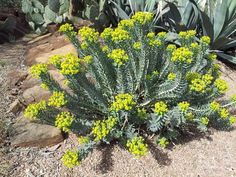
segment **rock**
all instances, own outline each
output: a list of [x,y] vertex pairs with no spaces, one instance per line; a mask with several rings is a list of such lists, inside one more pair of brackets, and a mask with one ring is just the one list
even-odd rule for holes
[[35,62],[38,63],[48,63],[49,59],[52,55],[58,54],[61,55],[66,54],[71,52],[72,53],[76,55],[77,55],[77,54],[76,50],[72,44],[68,44],[68,45],[62,47],[51,51],[52,52],[45,53],[40,56],[36,58],[35,57]]
[[57,128],[53,126],[29,122],[27,119],[22,116],[23,117],[20,117],[18,122],[17,122],[13,125],[14,131],[14,135],[11,140],[11,145],[15,147],[43,147],[56,145],[64,140],[64,138],[61,131]]
[[40,85],[41,82],[40,79],[33,78],[31,75],[28,75],[26,79],[25,79],[20,87],[21,90],[24,91],[27,89],[34,87],[36,85]]
[[50,91],[46,90],[45,90],[38,85],[35,85],[34,87],[26,89],[23,93],[22,95],[24,103],[27,105],[31,103],[40,101],[41,100],[47,100],[50,96],[51,95]]
[[[55,34],[46,38],[42,38],[42,39],[35,42],[28,46],[28,47],[25,58],[24,64],[28,66],[32,66],[32,65],[37,63],[35,59],[39,57],[45,56],[46,53],[49,53],[56,49],[58,49],[69,44],[71,47],[72,45],[67,39],[66,41],[64,36],[58,36]],[[67,53],[71,51],[69,50],[65,52]],[[50,54],[49,56],[51,56]]]
[[18,114],[16,113],[20,112],[23,107],[23,106],[17,98],[10,106],[10,107],[7,112],[8,113],[12,112],[14,114]]
[[32,44],[41,40],[43,40],[47,38],[53,34],[49,33],[44,35],[34,38],[36,39],[34,39],[32,40],[27,43],[28,45],[31,44]]
[[7,80],[6,84],[11,88],[15,87],[16,86],[20,85],[20,83],[24,81],[28,75],[27,73],[20,70],[19,71],[17,70],[14,70],[10,71],[7,75]]

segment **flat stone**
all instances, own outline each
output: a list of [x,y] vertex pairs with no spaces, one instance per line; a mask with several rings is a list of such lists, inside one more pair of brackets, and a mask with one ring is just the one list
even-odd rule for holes
[[37,37],[34,39],[28,42],[28,44],[32,44],[39,41],[47,38],[53,34],[49,33],[38,37]]
[[20,85],[20,83],[24,81],[28,75],[26,72],[19,70],[14,70],[10,71],[7,75],[7,80],[6,84],[11,88],[15,87],[16,86]]
[[14,130],[14,135],[11,140],[11,145],[15,147],[43,147],[56,145],[64,140],[64,138],[61,131],[57,128],[53,126],[29,122],[27,119],[22,116],[19,119],[13,126]]
[[22,110],[23,106],[17,98],[10,106],[7,112],[9,113],[12,112],[14,114],[16,114]]
[[41,100],[47,100],[50,96],[51,95],[50,91],[46,90],[42,88],[38,85],[35,85],[34,87],[26,89],[23,93],[22,95],[24,103],[27,105],[34,102],[39,102]]
[[36,85],[40,85],[41,82],[40,79],[38,79],[34,78],[30,75],[29,74],[23,82],[21,86],[20,87],[21,90],[24,91],[35,86]]

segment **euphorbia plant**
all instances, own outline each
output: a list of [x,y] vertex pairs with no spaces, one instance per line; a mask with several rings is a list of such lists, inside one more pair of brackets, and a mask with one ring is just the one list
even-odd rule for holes
[[163,147],[167,146],[169,142],[179,131],[183,131],[188,126],[197,126],[202,132],[207,129],[208,124],[215,123],[228,127],[234,123],[235,118],[229,114],[227,108],[236,104],[236,95],[232,99],[220,104],[216,99],[224,95],[228,88],[226,82],[219,78],[219,68],[214,62],[216,55],[208,50],[210,38],[205,36],[198,41],[195,37],[195,31],[180,32],[177,38],[179,45],[169,44],[167,38],[169,33],[161,32],[157,34],[151,31],[153,14],[146,12],[138,12],[129,20],[122,20],[116,29],[107,28],[100,34],[90,27],[84,27],[78,32],[82,39],[81,43],[71,25],[67,24],[61,26],[60,31],[64,32],[78,50],[79,57],[72,54],[52,56],[49,63],[54,65],[66,79],[66,83],[73,92],[68,92],[60,87],[47,71],[47,64],[37,64],[30,69],[31,73],[42,80],[42,87],[49,89],[53,93],[49,100],[29,105],[24,114],[31,119],[37,119],[54,125],[66,132],[73,132],[79,135],[80,145],[77,150],[68,150],[62,159],[69,168],[79,164],[88,154],[95,147],[102,142],[109,143],[113,140],[118,140],[137,158],[149,152],[145,139],[149,137],[158,137],[154,141],[158,143]]

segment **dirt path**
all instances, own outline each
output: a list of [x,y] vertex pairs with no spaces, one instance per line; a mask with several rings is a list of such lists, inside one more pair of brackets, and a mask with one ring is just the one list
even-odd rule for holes
[[[72,135],[62,143],[53,147],[40,149],[36,148],[20,148],[14,149],[5,147],[0,149],[0,177],[4,171],[5,176],[18,177],[94,177],[145,177],[199,177],[236,177],[236,129],[235,127],[230,131],[226,131],[210,130],[210,135],[208,136],[193,138],[189,137],[185,137],[182,142],[177,144],[173,148],[164,150],[158,149],[144,157],[137,159],[133,158],[127,151],[117,145],[98,148],[78,167],[71,170],[66,169],[61,163],[60,159],[66,148],[76,147],[76,138]],[[16,98],[10,95],[12,91],[6,83],[7,79],[6,75],[7,71],[21,69],[26,70],[21,64],[25,48],[21,43],[12,44],[0,46],[0,62],[4,61],[4,67],[0,66],[0,120],[4,120],[10,122],[14,121],[15,117],[11,114],[6,113],[10,103]],[[236,71],[225,70],[228,80],[231,85],[231,93],[236,85]],[[1,173],[1,167],[5,169]],[[7,169],[9,173],[7,175]]]

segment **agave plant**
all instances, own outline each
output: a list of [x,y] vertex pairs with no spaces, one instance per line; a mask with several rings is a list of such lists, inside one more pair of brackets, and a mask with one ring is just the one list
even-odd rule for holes
[[[116,140],[122,144],[136,157],[140,157],[148,152],[148,146],[145,142],[145,138],[149,138],[163,147],[168,146],[168,141],[176,137],[177,133],[185,131],[187,127],[194,126],[205,132],[209,124],[217,124],[227,128],[235,122],[235,117],[231,116],[227,108],[231,107],[236,105],[236,95],[221,104],[216,100],[227,92],[228,87],[225,81],[219,78],[219,68],[214,62],[216,55],[208,50],[210,38],[205,36],[196,41],[195,39],[196,31],[192,30],[176,34],[181,47],[167,43],[168,34],[164,31],[156,34],[152,31],[153,27],[153,14],[149,12],[137,12],[128,20],[121,20],[116,29],[106,28],[100,35],[95,29],[88,27],[81,28],[78,33],[83,41],[78,41],[77,34],[69,24],[62,25],[60,29],[71,41],[78,51],[79,57],[72,54],[51,56],[49,64],[38,64],[31,67],[30,71],[33,76],[41,79],[43,87],[52,91],[52,96],[46,101],[31,104],[25,110],[24,115],[33,120],[40,120],[45,123],[52,124],[66,132],[73,132],[83,136],[79,138],[80,146],[75,150],[68,150],[62,158],[64,164],[70,167],[77,165],[100,143],[109,143]],[[53,65],[66,78],[65,83],[72,91],[65,90],[52,78],[47,70],[48,65]]]

